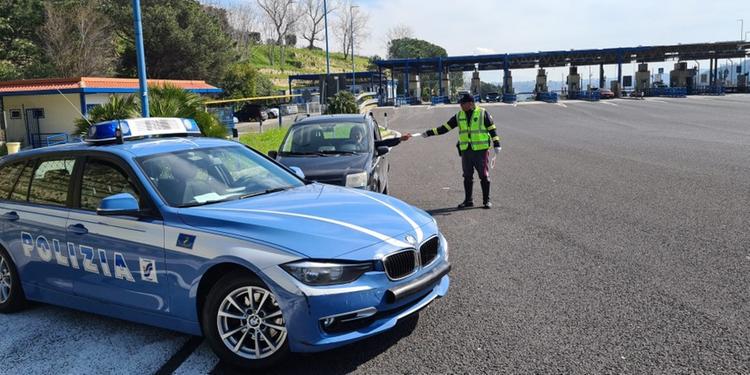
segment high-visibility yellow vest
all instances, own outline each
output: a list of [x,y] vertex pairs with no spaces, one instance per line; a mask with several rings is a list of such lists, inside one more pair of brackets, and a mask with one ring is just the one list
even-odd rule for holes
[[471,119],[467,119],[466,113],[461,109],[456,116],[459,128],[459,147],[461,151],[466,151],[471,144],[472,150],[480,151],[489,149],[491,145],[490,139],[490,135],[485,126],[484,122],[485,114],[485,110],[477,106],[473,111]]

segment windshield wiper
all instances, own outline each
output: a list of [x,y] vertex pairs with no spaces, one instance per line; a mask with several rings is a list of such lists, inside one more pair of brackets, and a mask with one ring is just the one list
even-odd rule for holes
[[322,152],[282,152],[281,155],[303,156],[308,156],[312,155],[319,156],[328,156],[324,153]]
[[237,196],[233,196],[231,197],[224,198],[222,199],[212,200],[201,202],[192,202],[179,205],[175,207],[182,208],[187,208],[194,207],[211,204],[234,200],[242,198]]
[[238,198],[240,199],[244,199],[257,196],[279,192],[284,191],[290,188],[291,187],[280,187],[276,188],[268,189],[265,190],[243,195]]
[[326,154],[344,154],[348,155],[353,154],[357,154],[357,152],[353,151],[352,151],[332,150],[330,151],[321,151],[321,153]]

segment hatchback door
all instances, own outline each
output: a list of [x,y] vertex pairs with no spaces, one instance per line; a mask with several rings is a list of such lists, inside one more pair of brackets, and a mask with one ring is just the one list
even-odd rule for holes
[[167,312],[168,308],[164,251],[164,224],[159,218],[142,218],[126,216],[100,216],[96,211],[103,198],[120,193],[128,193],[141,201],[141,207],[149,202],[130,168],[124,163],[115,158],[87,158],[80,174],[80,181],[77,186],[75,203],[68,220],[68,234],[70,241],[74,243],[81,255],[81,268],[85,277],[78,278],[75,283],[75,294],[108,303],[150,311]]
[[35,299],[46,299],[47,293],[54,292],[71,293],[73,286],[75,257],[75,253],[70,253],[67,245],[66,230],[71,176],[76,162],[74,158],[33,160],[9,166],[14,174],[17,168],[23,166],[19,176],[13,183],[3,182],[2,194],[6,194],[0,202],[0,216],[4,224],[2,238],[13,258],[28,297]]

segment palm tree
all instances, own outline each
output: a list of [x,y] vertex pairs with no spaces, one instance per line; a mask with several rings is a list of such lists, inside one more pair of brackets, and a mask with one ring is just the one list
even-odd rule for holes
[[124,119],[137,117],[139,114],[139,107],[132,95],[123,97],[123,96],[110,95],[107,103],[95,107],[90,110],[86,119],[82,118],[77,119],[75,124],[76,130],[76,135],[85,136],[88,132],[90,125],[99,122],[117,119]]

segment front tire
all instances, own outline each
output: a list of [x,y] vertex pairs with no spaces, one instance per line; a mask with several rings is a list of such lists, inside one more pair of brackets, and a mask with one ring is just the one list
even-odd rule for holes
[[9,255],[1,246],[0,249],[0,313],[11,313],[20,310],[25,306],[26,302],[25,296],[23,292],[16,268]]
[[202,316],[202,326],[204,334],[210,346],[220,359],[231,366],[248,369],[260,369],[273,366],[289,354],[288,340],[286,326],[282,311],[275,296],[263,282],[247,273],[234,272],[223,277],[211,288],[204,305]]

